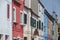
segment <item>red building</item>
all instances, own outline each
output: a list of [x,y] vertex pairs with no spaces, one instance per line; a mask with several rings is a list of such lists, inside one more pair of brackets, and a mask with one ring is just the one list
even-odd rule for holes
[[13,22],[12,29],[12,38],[13,40],[17,39],[18,40],[22,40],[23,36],[23,27],[24,26],[20,25],[20,11],[23,11],[23,6],[24,8],[23,4],[23,0],[12,0],[12,19],[13,17],[12,24]]

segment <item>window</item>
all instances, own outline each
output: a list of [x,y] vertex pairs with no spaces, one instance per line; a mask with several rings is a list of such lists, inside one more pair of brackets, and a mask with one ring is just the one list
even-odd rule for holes
[[9,35],[5,35],[5,40],[9,40]]
[[41,21],[39,19],[39,29],[41,29]]
[[24,14],[24,24],[27,24],[27,14]]
[[9,20],[10,9],[10,5],[8,3],[7,5],[7,17]]
[[42,24],[42,31],[43,29],[43,22]]
[[34,40],[34,38],[31,39]]
[[0,40],[3,40],[3,37],[2,39],[3,35],[4,34],[0,34]]
[[54,31],[52,29],[52,35],[54,35]]
[[58,28],[58,32],[60,32],[60,28]]
[[32,27],[36,27],[36,20],[31,17],[31,25]]
[[13,21],[16,22],[16,9],[17,8],[13,7]]
[[23,11],[20,11],[20,24],[23,25],[24,25],[24,22]]
[[24,37],[24,40],[27,40],[27,37]]
[[38,20],[37,22],[37,30],[38,28]]
[[21,20],[23,20],[22,17],[23,19],[23,14],[21,12],[20,15],[20,23],[24,22]]

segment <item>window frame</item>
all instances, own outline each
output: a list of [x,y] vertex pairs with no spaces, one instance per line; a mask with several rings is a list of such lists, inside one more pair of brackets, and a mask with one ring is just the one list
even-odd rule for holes
[[3,34],[0,34],[1,38],[0,36],[0,40],[3,40]]
[[[20,25],[24,25],[24,19],[23,15],[24,17],[23,11],[20,10],[20,14],[21,12],[20,17]],[[21,15],[22,13],[22,17],[21,19]],[[22,21],[22,22],[21,23],[21,21]]]
[[[16,7],[13,7],[13,22],[16,22]],[[15,11],[14,12],[14,10],[15,10]]]
[[5,40],[9,40],[9,35],[5,35]]
[[[27,14],[24,13],[24,24],[27,24]],[[26,17],[25,18],[25,16],[26,16]],[[25,19],[26,19],[26,20],[25,21]]]
[[[36,28],[38,27],[36,27],[37,25],[37,20],[35,18],[31,17],[30,16],[31,21],[30,19],[31,23],[30,21],[31,27]],[[35,20],[35,24],[36,23],[34,27],[32,24],[32,19]]]
[[7,4],[7,16],[8,20],[10,17],[10,6],[11,5]]

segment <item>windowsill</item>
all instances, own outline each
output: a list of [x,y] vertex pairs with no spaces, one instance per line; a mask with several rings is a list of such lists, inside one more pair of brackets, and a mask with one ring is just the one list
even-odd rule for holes
[[20,25],[25,26],[27,24],[21,23],[20,24]]

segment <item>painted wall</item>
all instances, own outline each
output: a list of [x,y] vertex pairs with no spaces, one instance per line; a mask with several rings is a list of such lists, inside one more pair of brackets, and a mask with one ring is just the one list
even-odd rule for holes
[[[12,40],[12,0],[1,0],[0,3],[0,34],[4,34],[3,35],[2,39],[5,40],[5,35],[9,35],[9,39],[7,40]],[[11,5],[10,6],[10,10],[9,19],[7,17],[7,4]]]
[[54,21],[53,19],[53,25],[54,23],[53,27],[54,35],[53,36],[53,40],[56,40],[56,34],[57,36],[56,32],[56,14],[54,12],[53,16],[55,19]]
[[49,18],[48,21],[48,40],[52,40],[53,38],[52,29],[53,31],[53,24],[51,20]]
[[31,19],[31,13],[29,9],[25,8],[24,9],[24,13],[27,14],[27,24],[25,24],[23,29],[24,33],[24,37],[27,37],[27,40],[31,40],[31,28],[30,24],[31,20],[30,17]]
[[[38,3],[38,12],[39,18],[37,19],[41,21],[41,28],[42,26],[43,30],[39,29],[39,36],[40,40],[44,40],[44,28],[43,28],[44,26],[44,8],[40,5],[42,4]],[[42,25],[43,22],[43,27]]]
[[13,31],[12,35],[13,33],[13,38],[16,37],[18,37],[22,39],[23,37],[23,26],[20,25],[20,11],[23,11],[24,7],[23,9],[23,0],[20,0],[19,3],[21,4],[16,4],[18,3],[14,2],[14,0],[13,0],[12,5],[12,6],[16,8],[16,25],[13,21]]
[[44,14],[44,34],[45,40],[48,40],[48,18],[46,14]]

